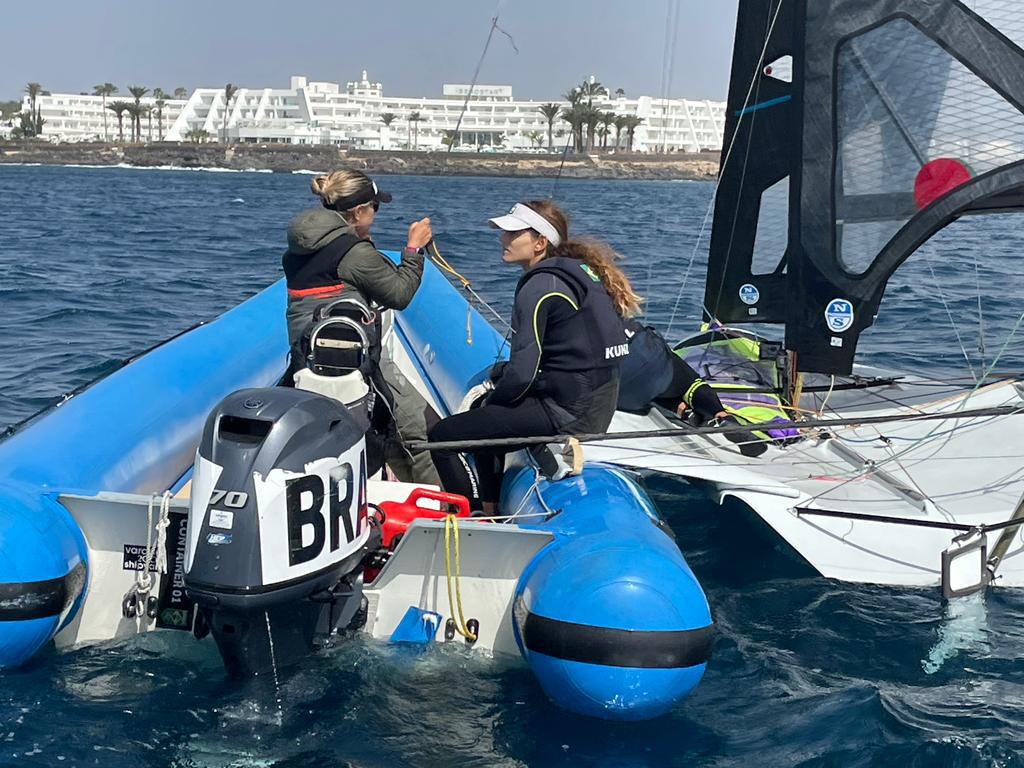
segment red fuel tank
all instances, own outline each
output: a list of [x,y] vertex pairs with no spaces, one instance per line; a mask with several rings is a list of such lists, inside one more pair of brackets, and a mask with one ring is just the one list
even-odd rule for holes
[[[396,538],[404,534],[415,519],[442,519],[451,513],[444,508],[450,506],[457,508],[456,517],[469,517],[471,512],[469,500],[463,496],[438,490],[416,488],[404,502],[385,501],[379,505],[385,517],[382,527],[382,544],[385,549],[392,550],[397,543]],[[423,500],[432,500],[440,502],[443,507],[439,510],[426,508],[419,505]]]

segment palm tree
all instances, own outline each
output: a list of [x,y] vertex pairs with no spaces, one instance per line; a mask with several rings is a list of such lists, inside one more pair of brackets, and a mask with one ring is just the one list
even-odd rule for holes
[[224,143],[228,143],[228,124],[230,113],[230,104],[237,92],[238,88],[229,82],[225,87],[224,91],[225,101],[223,125],[223,139]]
[[38,135],[41,131],[41,117],[40,110],[37,104],[38,97],[42,94],[42,87],[39,83],[31,82],[26,85],[25,90],[29,97],[31,103],[32,135]]
[[594,139],[597,126],[601,119],[602,111],[591,105],[581,105],[584,123],[587,128],[587,135],[586,148],[588,152],[593,151],[595,142]]
[[109,141],[108,124],[106,112],[107,104],[106,97],[117,93],[118,89],[116,85],[106,82],[106,83],[94,86],[94,95],[98,95],[102,97],[102,102],[104,129],[104,141]]
[[112,111],[117,115],[118,123],[119,141],[123,143],[124,139],[123,134],[123,117],[126,111],[130,109],[133,106],[130,102],[118,100],[107,105],[107,109]]
[[585,105],[573,104],[572,106],[562,109],[560,116],[565,122],[569,123],[571,132],[574,151],[578,152],[582,151],[582,128],[584,121],[584,115]]
[[[382,128],[380,142],[382,150],[390,149],[390,126],[397,117],[397,114],[387,112],[380,114],[380,118],[386,132]],[[385,139],[387,142],[388,146],[385,146]]]
[[604,129],[602,136],[602,148],[607,148],[607,139],[613,125],[614,125],[616,117],[615,113],[610,111],[603,111],[599,113],[599,121]]
[[617,150],[621,145],[620,139],[622,130],[625,129],[628,121],[628,116],[624,115],[616,115],[614,122],[614,126],[616,130],[615,147]]
[[162,111],[166,102],[167,95],[161,88],[156,88],[153,90],[154,104],[157,114],[158,126],[158,141],[162,141],[163,137],[162,116]]
[[531,146],[537,147],[541,147],[543,143],[543,134],[539,131],[534,130],[525,133],[525,137],[531,142]]
[[207,140],[210,135],[205,129],[196,127],[197,128],[191,128],[184,133],[185,140],[196,143],[201,143]]
[[548,125],[547,133],[548,139],[548,150],[553,152],[553,125],[555,120],[558,119],[561,108],[559,104],[553,103],[546,103],[541,105],[538,109],[543,114],[547,121]]
[[140,103],[130,103],[126,111],[130,118],[132,129],[131,142],[141,142],[141,119],[144,113],[145,107]]
[[149,89],[142,86],[129,86],[128,91],[134,98],[134,103],[135,109],[128,112],[134,121],[133,136],[133,141],[137,140],[141,140],[141,118],[142,114],[141,103],[141,98],[149,92]]
[[178,87],[174,89],[173,96],[174,99],[179,100],[188,99],[188,94],[187,90],[183,87]]
[[582,91],[578,88],[572,88],[563,95],[563,99],[568,102],[572,106],[578,105],[582,97]]
[[588,129],[587,138],[587,152],[592,151],[594,146],[594,137],[597,125],[600,120],[600,111],[593,108],[594,97],[602,97],[606,95],[607,89],[596,79],[583,81],[579,89],[582,98],[586,98],[586,105],[588,109],[586,116],[585,122]]
[[645,119],[635,115],[628,115],[625,127],[627,131],[627,150],[632,152],[635,131]]
[[587,99],[588,105],[592,105],[595,97],[601,98],[606,95],[607,89],[600,82],[596,80],[588,80],[581,84],[580,90],[583,97]]
[[415,124],[413,128],[413,139],[414,145],[413,147],[414,151],[418,150],[418,123],[423,119],[419,111],[414,111],[409,114],[408,120],[410,125]]
[[626,95],[626,93],[624,89],[620,87],[616,89],[615,93],[616,97],[620,98],[624,98]]

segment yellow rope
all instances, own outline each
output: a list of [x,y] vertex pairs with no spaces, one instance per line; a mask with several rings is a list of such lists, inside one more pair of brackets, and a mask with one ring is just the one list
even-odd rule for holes
[[[459,580],[460,566],[460,557],[458,519],[456,515],[448,514],[445,520],[445,558],[448,596],[452,619],[459,634],[470,642],[475,642],[478,636],[467,628],[463,610]],[[453,530],[455,539],[454,546],[455,563],[454,578],[455,587],[453,600],[453,576],[451,558],[451,540]]]
[[[430,245],[434,255],[431,260],[442,270],[450,274],[460,281],[464,289],[470,289],[471,285],[469,280],[450,265],[440,252],[435,242],[431,241]],[[466,336],[468,345],[473,345],[472,330],[472,306],[467,302]]]
[[441,254],[435,242],[431,241],[431,247],[435,257],[432,259],[439,268],[455,277],[461,282],[464,288],[470,287],[470,281],[451,266]]

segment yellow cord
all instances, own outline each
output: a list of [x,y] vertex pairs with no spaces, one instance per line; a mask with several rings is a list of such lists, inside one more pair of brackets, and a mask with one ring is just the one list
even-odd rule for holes
[[431,246],[434,253],[434,258],[432,259],[439,268],[452,275],[461,282],[464,288],[468,288],[471,282],[451,266],[441,254],[435,242],[431,241]]
[[[464,289],[469,289],[471,285],[469,280],[451,266],[449,262],[443,257],[434,241],[431,241],[430,245],[434,255],[431,260],[442,270],[450,274],[460,281]],[[472,330],[472,307],[467,302],[467,318],[466,329],[467,345],[473,345]]]
[[[469,631],[464,617],[459,580],[460,566],[460,557],[458,519],[456,515],[450,514],[446,516],[445,529],[445,558],[448,596],[451,613],[457,632],[470,642],[474,642],[478,639],[476,634]],[[455,562],[454,580],[455,584],[455,597],[453,601],[453,576],[451,560],[451,537],[453,529],[455,538],[454,548]]]

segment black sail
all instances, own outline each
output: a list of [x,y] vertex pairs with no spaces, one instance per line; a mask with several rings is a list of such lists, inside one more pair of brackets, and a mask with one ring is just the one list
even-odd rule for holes
[[[725,323],[752,322],[785,324],[785,342],[803,371],[849,374],[861,332],[873,324],[889,276],[931,236],[961,215],[1022,209],[1024,200],[1024,52],[998,28],[957,0],[740,0],[720,182],[716,199],[704,306],[712,319]],[[987,0],[977,10],[997,9],[1021,17],[1014,2]]]

